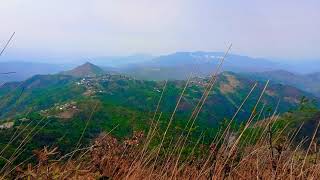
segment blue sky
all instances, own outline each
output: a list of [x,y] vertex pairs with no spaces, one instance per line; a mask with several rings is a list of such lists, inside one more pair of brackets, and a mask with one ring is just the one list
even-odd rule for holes
[[127,55],[136,53],[163,54],[179,51],[223,51],[229,42],[233,43],[233,53],[243,54],[258,57],[266,57],[284,59],[320,59],[320,0],[314,0],[19,0],[2,0],[0,4],[0,45],[2,46],[11,33],[15,30],[16,36],[5,56],[16,54],[23,56],[91,56],[118,55]]

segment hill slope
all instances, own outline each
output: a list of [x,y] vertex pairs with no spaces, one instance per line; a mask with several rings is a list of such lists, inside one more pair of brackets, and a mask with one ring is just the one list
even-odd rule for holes
[[290,85],[301,89],[307,92],[313,93],[315,95],[319,97],[320,97],[320,73],[315,73],[303,75],[301,74],[297,74],[282,70],[274,70],[276,71],[271,71],[252,73],[248,73],[244,75],[249,78],[259,80],[268,80],[268,79],[275,83],[278,83],[286,85]]

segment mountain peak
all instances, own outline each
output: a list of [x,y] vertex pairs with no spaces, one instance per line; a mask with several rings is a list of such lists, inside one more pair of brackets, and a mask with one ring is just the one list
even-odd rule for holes
[[83,64],[79,66],[97,66],[89,62],[86,62]]
[[105,73],[104,70],[97,66],[89,62],[87,62],[69,71],[64,72],[63,74],[69,75],[77,77],[93,76],[97,76]]

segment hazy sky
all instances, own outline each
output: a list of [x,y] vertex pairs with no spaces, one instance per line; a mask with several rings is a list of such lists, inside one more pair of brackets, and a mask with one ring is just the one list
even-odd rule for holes
[[228,43],[233,42],[233,52],[252,56],[302,59],[311,58],[315,59],[320,58],[320,0],[315,0],[0,0],[0,42],[1,48],[12,32],[16,31],[16,36],[6,55],[12,54],[41,56],[62,56],[66,55],[73,56],[127,55],[134,53],[141,53],[162,54],[177,51],[221,51],[225,49]]

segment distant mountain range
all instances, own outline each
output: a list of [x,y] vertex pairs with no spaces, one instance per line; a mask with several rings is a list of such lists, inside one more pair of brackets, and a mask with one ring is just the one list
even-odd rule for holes
[[[217,67],[220,63],[224,53],[220,52],[176,52],[178,53],[171,54],[164,56],[157,57],[150,61],[146,63],[142,63],[129,66],[125,68],[121,68],[120,71],[127,73],[129,75],[142,79],[156,80],[171,79],[185,79],[192,73],[199,76],[206,76],[214,72]],[[231,54],[232,55],[228,55],[223,64],[223,71],[242,72],[258,72],[263,71],[270,70],[274,69],[277,65],[276,63],[263,59],[257,59],[246,56],[235,55]]]
[[[153,59],[153,65],[168,66],[195,65],[218,65],[225,54],[221,52],[198,52],[179,52],[160,57]],[[264,59],[258,59],[239,55],[229,54],[224,62],[224,67],[226,71],[232,70],[233,71],[257,71],[269,69],[273,69],[273,66],[277,64]]]
[[[131,56],[115,57],[110,56],[91,58],[90,61],[96,64],[104,70],[110,72],[124,74],[143,80],[163,80],[167,79],[176,80],[184,80],[191,74],[198,76],[205,77],[215,71],[225,53],[219,52],[204,52],[198,51],[196,52],[178,52],[162,56],[154,56],[139,54]],[[290,72],[320,72],[319,66],[315,63],[282,63],[260,58],[255,58],[233,54],[229,54],[225,60],[221,71],[229,71],[239,73],[254,73],[278,71],[280,69]],[[17,72],[14,74],[6,74],[0,75],[0,82],[17,81],[24,80],[36,74],[50,74],[65,71],[77,65],[73,64],[66,64],[62,65],[38,63],[14,62],[4,62],[0,64],[0,72]],[[73,63],[82,62],[82,60],[77,61],[72,61]]]

